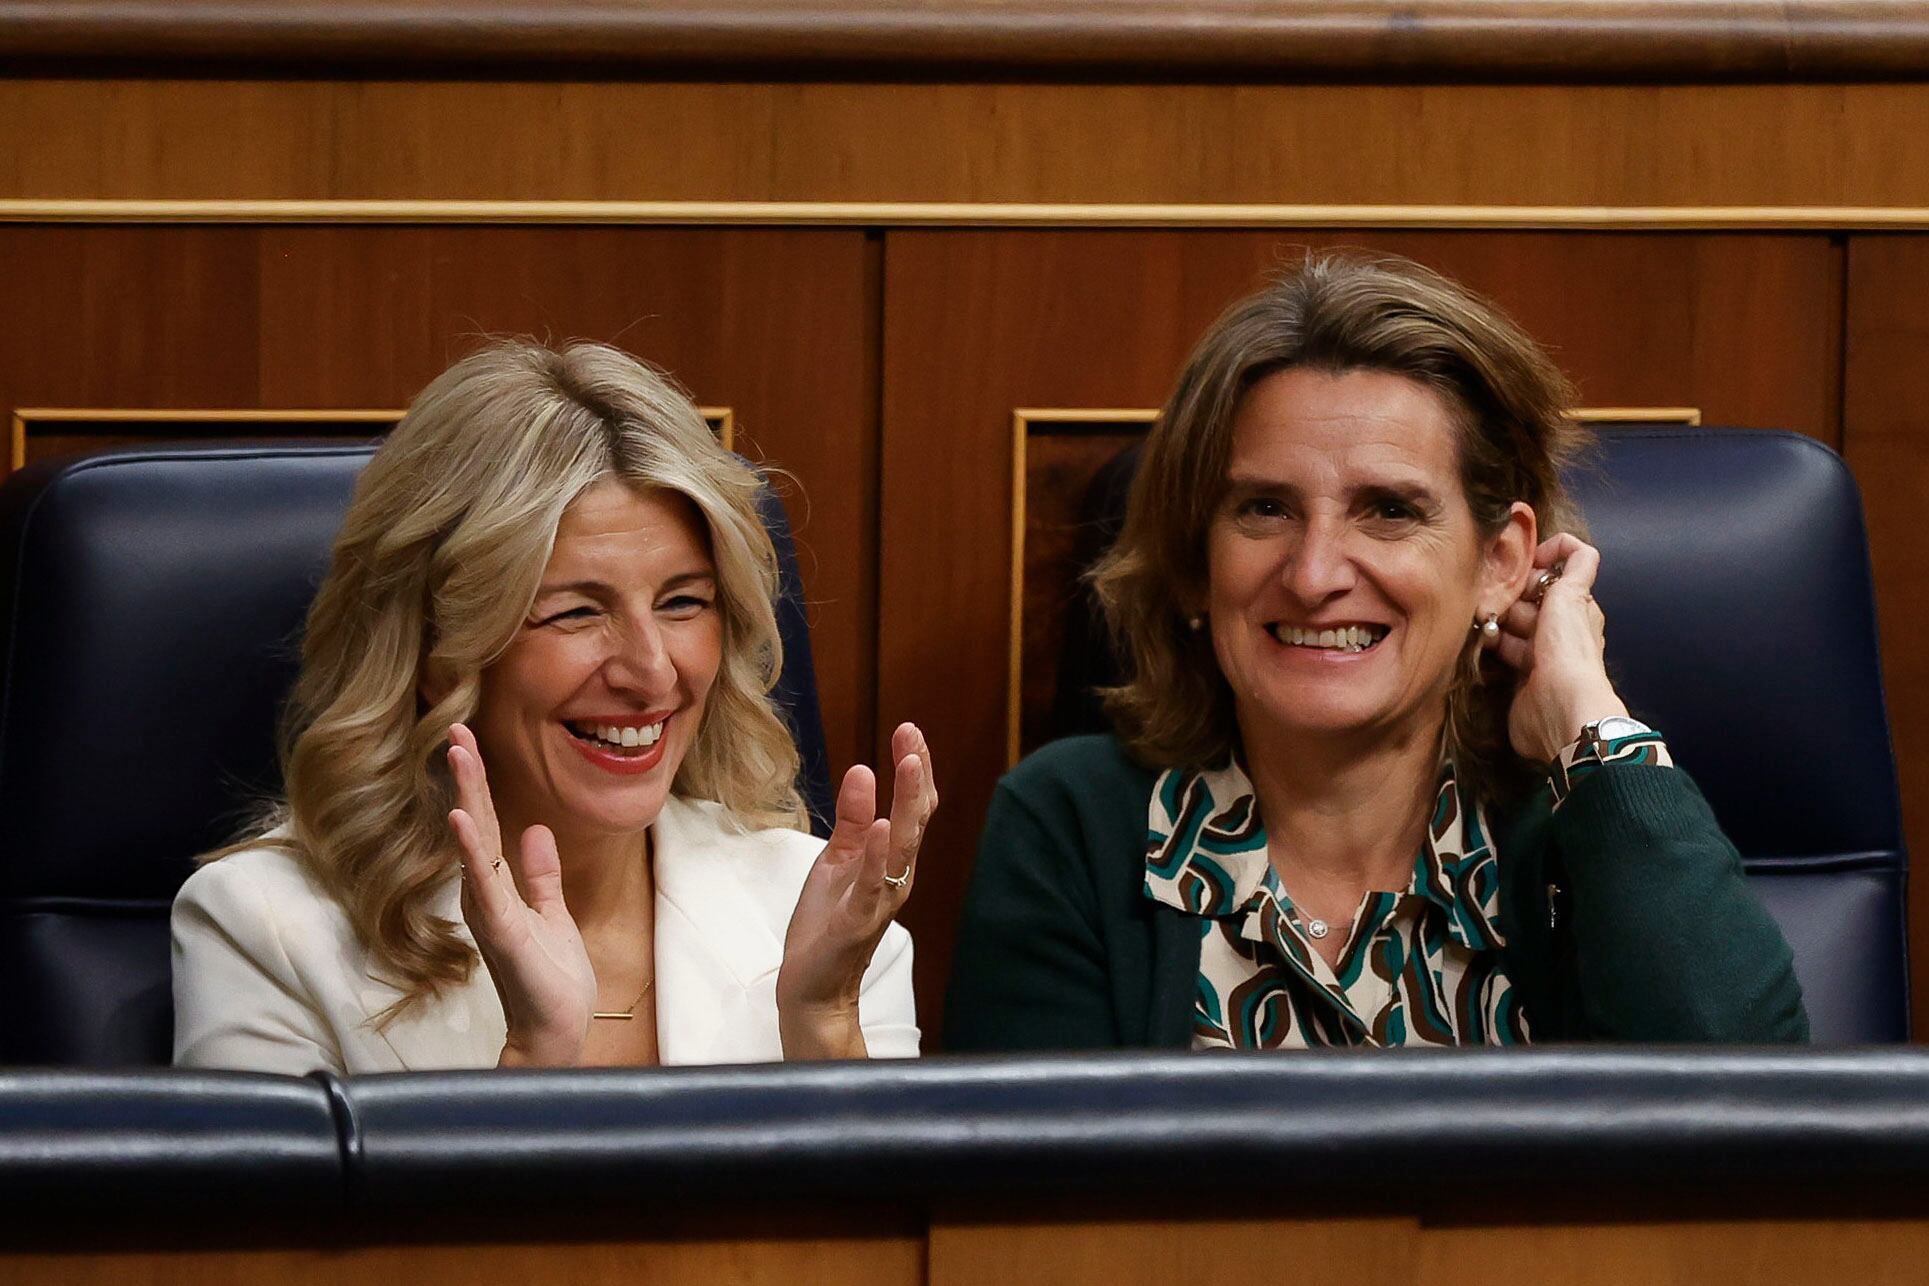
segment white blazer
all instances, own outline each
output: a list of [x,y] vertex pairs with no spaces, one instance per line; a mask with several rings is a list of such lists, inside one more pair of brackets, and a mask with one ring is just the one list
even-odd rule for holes
[[[487,968],[479,964],[470,980],[378,1030],[373,1020],[402,996],[399,988],[377,976],[340,906],[314,882],[298,858],[276,847],[260,847],[233,854],[196,870],[178,894],[171,913],[176,1065],[303,1074],[321,1068],[344,1074],[495,1066],[505,1039],[505,1017]],[[735,831],[720,804],[671,797],[654,825],[656,1015],[660,1058],[665,1065],[773,1061],[782,1059],[774,988],[789,916],[823,841],[793,830]],[[895,922],[887,930],[862,981],[859,1020],[872,1057],[915,1057],[918,1052],[909,933]],[[451,878],[434,912],[455,922],[464,940],[458,882]]]

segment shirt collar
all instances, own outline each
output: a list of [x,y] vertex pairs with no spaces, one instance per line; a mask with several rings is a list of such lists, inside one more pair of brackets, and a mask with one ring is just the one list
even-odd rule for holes
[[[1265,829],[1250,780],[1235,757],[1222,768],[1166,770],[1155,782],[1148,808],[1145,896],[1191,915],[1219,918],[1248,911],[1262,891],[1270,891],[1282,904],[1291,905],[1271,873]],[[1443,763],[1435,804],[1407,891],[1423,896],[1445,913],[1447,936],[1465,948],[1489,951],[1505,944],[1497,924],[1499,892],[1497,854],[1483,808],[1458,783],[1453,762]]]

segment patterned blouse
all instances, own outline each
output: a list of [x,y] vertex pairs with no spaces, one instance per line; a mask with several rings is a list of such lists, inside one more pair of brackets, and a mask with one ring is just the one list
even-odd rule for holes
[[[1401,892],[1369,892],[1356,913],[1339,965],[1330,967],[1312,944],[1332,931],[1324,922],[1300,918],[1272,865],[1254,788],[1237,761],[1215,770],[1167,770],[1156,782],[1150,803],[1145,895],[1197,917],[1202,944],[1193,1023],[1193,1048],[1265,1048],[1528,1043],[1531,1035],[1503,966],[1498,918],[1497,854],[1483,808],[1458,785],[1451,760],[1442,767],[1433,810],[1409,885]],[[1613,762],[1673,763],[1659,734],[1649,731],[1600,743],[1576,742],[1549,767],[1555,809],[1587,774]]]

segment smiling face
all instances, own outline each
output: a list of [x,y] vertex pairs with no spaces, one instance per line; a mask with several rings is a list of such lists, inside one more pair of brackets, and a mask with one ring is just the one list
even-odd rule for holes
[[724,630],[706,524],[690,500],[668,491],[639,492],[608,478],[587,488],[565,511],[531,610],[506,650],[482,675],[480,702],[472,723],[504,829],[546,823],[564,841],[639,834],[655,821],[701,724],[705,703],[721,666]]
[[1261,379],[1243,398],[1235,415],[1224,499],[1213,520],[1208,543],[1208,607],[1215,655],[1233,693],[1240,729],[1249,745],[1334,735],[1409,738],[1436,736],[1446,714],[1446,698],[1477,615],[1504,610],[1534,548],[1533,512],[1520,504],[1499,535],[1485,538],[1478,530],[1460,483],[1454,422],[1442,398],[1416,381],[1384,371],[1290,369]]

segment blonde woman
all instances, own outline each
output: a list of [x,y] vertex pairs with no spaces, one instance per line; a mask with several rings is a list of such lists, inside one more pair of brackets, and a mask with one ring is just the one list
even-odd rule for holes
[[176,1064],[306,1074],[504,1066],[638,1065],[917,1054],[909,937],[892,919],[908,895],[919,841],[936,803],[928,748],[912,724],[893,735],[894,807],[878,818],[871,770],[854,766],[843,779],[829,843],[803,832],[795,747],[768,696],[782,661],[774,613],[776,556],[754,505],[760,479],[718,444],[691,403],[648,367],[609,347],[507,341],[458,362],[424,391],[364,472],[310,616],[282,745],[287,799],[253,839],[211,856],[180,891],[173,913]]

